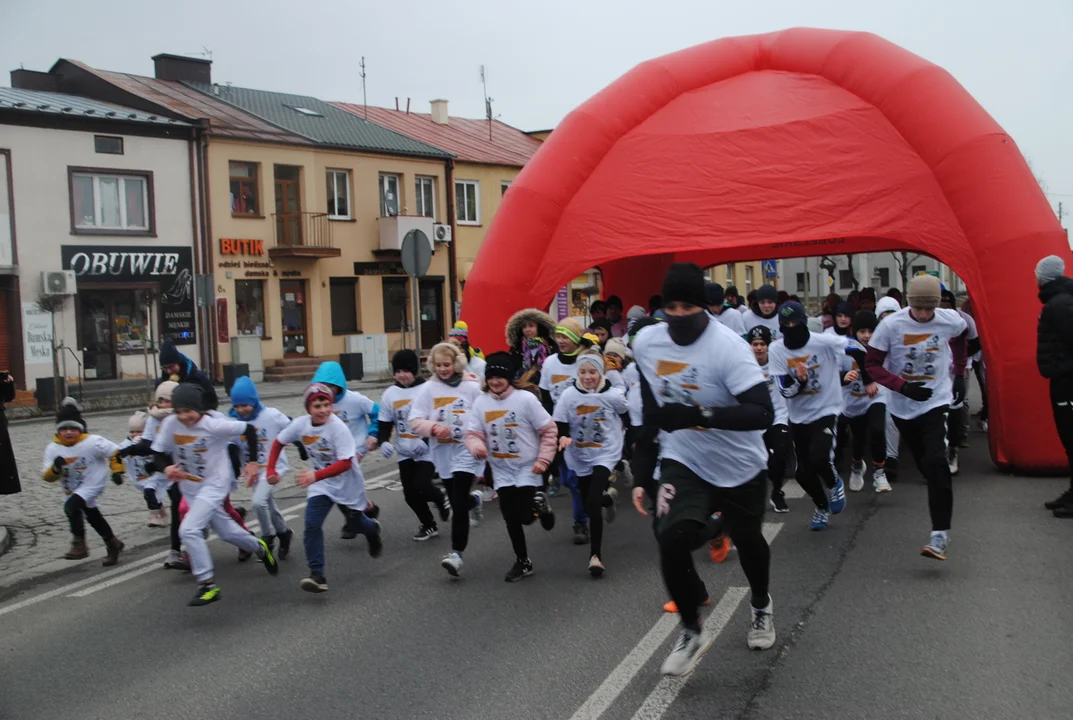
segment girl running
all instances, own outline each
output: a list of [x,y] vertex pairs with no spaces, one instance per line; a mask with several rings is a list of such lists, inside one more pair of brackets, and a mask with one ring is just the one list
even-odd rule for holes
[[[843,409],[839,420],[840,442],[844,429],[848,429],[851,437],[851,471],[849,489],[856,493],[863,489],[866,470],[864,456],[866,444],[870,447],[873,465],[873,483],[876,493],[890,492],[891,488],[885,477],[886,449],[886,406],[887,390],[877,385],[868,386],[861,375],[857,360],[847,356],[842,360],[845,382],[843,386]],[[853,320],[854,339],[851,346],[864,353],[878,322],[873,312],[863,310],[856,313]]]
[[[147,467],[148,463],[146,457],[122,456],[127,477],[131,483],[143,496],[149,511],[148,527],[168,527],[168,515],[162,504],[167,497],[167,488],[169,484],[163,474]],[[128,421],[129,436],[118,446],[120,452],[139,443],[147,423],[148,414],[142,411],[136,411]]]
[[533,566],[528,554],[524,528],[540,516],[545,529],[552,529],[546,519],[550,513],[539,491],[542,484],[542,476],[556,455],[556,425],[536,397],[531,393],[515,390],[510,382],[517,372],[511,357],[507,352],[497,352],[486,357],[484,394],[474,400],[468,415],[465,446],[477,461],[488,460],[492,467],[495,487],[516,560],[503,579],[508,582],[515,582],[533,574]]
[[467,361],[467,371],[479,378],[483,378],[485,362],[484,355],[479,348],[474,348],[469,344],[468,335],[468,324],[459,320],[449,332],[449,341],[461,349]]

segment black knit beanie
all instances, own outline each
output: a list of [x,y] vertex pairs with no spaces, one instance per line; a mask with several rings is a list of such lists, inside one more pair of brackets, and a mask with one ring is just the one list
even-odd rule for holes
[[192,383],[180,383],[176,389],[172,392],[172,405],[176,410],[183,409],[190,409],[203,415],[206,411],[206,406],[204,392],[200,385]]
[[419,358],[414,350],[404,349],[397,352],[392,359],[392,367],[393,373],[401,371],[407,371],[417,376],[419,373]]
[[486,379],[493,378],[502,378],[508,380],[512,380],[516,373],[516,365],[513,358],[509,353],[500,351],[491,354],[485,357],[486,365],[483,372]]
[[852,323],[852,329],[854,333],[866,329],[874,332],[878,324],[877,318],[874,312],[866,310],[860,310],[853,316]]
[[756,292],[756,298],[757,302],[764,301],[769,301],[778,303],[778,292],[772,285],[762,285]]
[[708,304],[705,289],[705,275],[699,266],[693,263],[675,263],[668,271],[664,279],[662,287],[662,296],[664,307],[673,302],[679,302],[703,308],[707,308]]
[[57,412],[55,430],[58,432],[64,429],[76,429],[84,433],[87,431],[85,422],[82,416],[80,407],[74,398],[66,397],[62,402]]

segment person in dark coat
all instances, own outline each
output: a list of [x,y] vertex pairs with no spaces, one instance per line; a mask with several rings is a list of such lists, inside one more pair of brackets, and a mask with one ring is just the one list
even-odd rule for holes
[[14,381],[9,372],[3,371],[0,375],[0,496],[22,492],[18,469],[9,435],[6,416],[2,403],[12,402],[15,398],[16,392]]
[[1045,504],[1046,508],[1052,510],[1056,517],[1073,518],[1073,279],[1064,276],[1064,262],[1059,256],[1051,255],[1040,260],[1035,269],[1040,299],[1043,305],[1038,324],[1037,341],[1037,363],[1040,374],[1050,381],[1050,397],[1057,431],[1070,463],[1071,485],[1057,500]]
[[162,370],[162,374],[157,383],[169,381],[180,383],[195,383],[201,387],[204,395],[206,410],[216,410],[219,406],[219,400],[210,378],[190,358],[179,352],[172,339],[166,339],[160,345],[160,363]]

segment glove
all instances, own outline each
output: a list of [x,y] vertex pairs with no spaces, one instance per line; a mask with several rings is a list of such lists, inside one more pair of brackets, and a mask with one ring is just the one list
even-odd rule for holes
[[657,424],[662,431],[670,432],[704,425],[704,419],[698,406],[670,403],[660,408]]
[[52,469],[55,474],[59,475],[63,474],[63,472],[67,465],[66,458],[61,456],[54,459],[52,465]]
[[131,456],[133,451],[133,445],[127,447],[119,449],[115,455],[117,459],[122,460]]
[[395,453],[395,449],[391,442],[385,442],[381,444],[380,449],[383,458],[388,459],[392,458]]
[[901,389],[901,394],[910,399],[919,402],[925,402],[930,399],[933,393],[932,389],[926,387],[923,381],[911,381],[904,384]]
[[116,485],[122,485],[124,481],[123,473],[111,473],[111,481]]
[[309,458],[309,454],[304,444],[300,442],[293,443],[298,451],[300,459],[306,462]]
[[966,378],[963,376],[955,376],[953,380],[953,399],[951,403],[951,407],[959,407],[965,402],[967,389],[966,386]]

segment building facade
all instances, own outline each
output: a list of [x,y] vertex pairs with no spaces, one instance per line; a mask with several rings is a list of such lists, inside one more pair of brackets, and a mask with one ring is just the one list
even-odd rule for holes
[[779,285],[777,275],[765,277],[763,265],[759,260],[749,262],[740,262],[714,266],[708,269],[708,274],[711,281],[719,283],[725,288],[732,286],[737,288],[743,299],[750,292],[758,288],[765,283]]
[[960,293],[964,289],[959,280],[948,268],[929,256],[911,252],[904,253],[898,251],[865,254],[824,256],[781,260],[779,264],[783,282],[782,289],[803,299],[807,296],[812,300],[821,299],[832,291],[844,297],[855,289],[873,286],[880,297],[894,287],[904,292],[902,270],[904,266],[906,280],[918,274],[927,273],[937,274],[946,286]]

